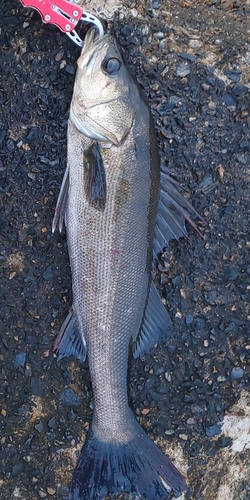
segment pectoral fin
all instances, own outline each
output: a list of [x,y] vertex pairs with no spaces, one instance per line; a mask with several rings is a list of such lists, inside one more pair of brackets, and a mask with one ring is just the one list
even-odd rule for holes
[[168,339],[172,331],[172,323],[169,315],[162,302],[158,292],[153,282],[152,281],[149,293],[148,300],[145,312],[140,331],[132,346],[133,357],[136,358],[149,351],[153,345],[161,340]]
[[194,222],[193,222],[192,217],[197,217],[201,220],[203,220],[186,198],[185,199],[178,190],[179,188],[178,184],[167,174],[161,171],[161,182],[160,199],[159,203],[154,236],[154,242],[153,246],[154,252],[154,257],[156,257],[158,253],[161,253],[171,239],[179,240],[182,237],[189,239],[185,223],[187,220],[189,223],[202,238],[202,235]]
[[106,200],[106,179],[102,156],[100,150],[98,143],[94,142],[88,149],[84,150],[83,158],[84,170],[84,183],[85,195],[90,205],[97,209],[102,210],[104,209]]
[[53,347],[53,352],[57,354],[58,360],[62,359],[64,357],[68,357],[72,355],[76,357],[82,361],[84,361],[86,357],[86,343],[84,338],[81,334],[78,328],[77,322],[73,311],[70,311],[64,322],[56,339],[55,343]]
[[65,218],[65,213],[67,197],[69,184],[69,169],[67,165],[64,175],[59,194],[57,202],[54,216],[52,224],[52,232],[53,234],[55,230],[58,223],[59,223],[59,230],[61,233],[63,225],[63,222]]

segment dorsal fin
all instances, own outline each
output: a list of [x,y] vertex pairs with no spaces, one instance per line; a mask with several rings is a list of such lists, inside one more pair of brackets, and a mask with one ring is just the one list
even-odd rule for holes
[[178,190],[178,183],[171,178],[168,174],[161,172],[160,183],[161,183],[160,196],[154,236],[153,251],[154,249],[154,256],[163,251],[163,250],[168,244],[171,239],[179,240],[182,237],[189,239],[185,223],[187,220],[189,223],[201,237],[203,237],[195,223],[193,222],[192,217],[197,217],[201,220],[203,220],[186,198],[185,199]]

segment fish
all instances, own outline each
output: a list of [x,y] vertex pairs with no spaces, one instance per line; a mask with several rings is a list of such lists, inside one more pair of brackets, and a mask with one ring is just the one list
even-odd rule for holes
[[87,354],[92,385],[94,404],[91,424],[73,475],[69,500],[88,500],[101,499],[124,492],[139,494],[145,500],[167,499],[171,491],[177,496],[187,489],[186,480],[170,460],[147,435],[137,421],[128,403],[127,373],[130,349],[135,359],[146,353],[159,341],[171,337],[172,322],[152,279],[153,262],[172,238],[188,237],[185,223],[186,219],[198,230],[192,219],[197,213],[180,192],[175,182],[168,173],[161,172],[156,134],[150,108],[138,84],[123,60],[117,40],[109,32],[96,39],[94,29],[87,32],[81,54],[78,60],[68,125],[68,137],[67,166],[59,195],[52,227],[53,233],[58,225],[61,231],[65,220],[72,279],[73,304],[55,342],[54,350],[59,358],[72,355],[83,361]]

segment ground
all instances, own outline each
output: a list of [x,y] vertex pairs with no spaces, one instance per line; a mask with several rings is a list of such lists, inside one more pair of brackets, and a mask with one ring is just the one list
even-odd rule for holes
[[[170,343],[157,346],[143,359],[130,362],[129,391],[131,405],[139,421],[161,448],[168,453],[187,478],[189,490],[181,499],[206,500],[250,500],[250,400],[249,393],[250,371],[250,245],[249,222],[250,199],[249,148],[250,110],[249,87],[250,78],[249,1],[175,0],[96,2],[89,0],[86,6],[109,20],[114,18],[114,29],[129,65],[144,88],[154,116],[163,168],[168,167],[177,181],[190,192],[190,199],[205,221],[199,224],[204,240],[189,230],[191,242],[173,243],[162,258],[156,279],[174,324],[174,333]],[[50,349],[71,304],[71,282],[65,234],[51,234],[51,224],[66,160],[66,129],[78,49],[58,28],[42,24],[39,14],[23,7],[18,0],[7,0],[0,5],[2,59],[0,155],[0,273],[1,278],[0,325],[1,348],[0,353],[0,443],[0,498],[31,500],[67,498],[71,475],[91,418],[91,386],[87,363],[83,365],[73,359],[57,362]]]

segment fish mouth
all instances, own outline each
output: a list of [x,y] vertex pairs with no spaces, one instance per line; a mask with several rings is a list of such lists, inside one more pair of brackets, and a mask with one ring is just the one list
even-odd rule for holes
[[91,28],[85,36],[84,43],[78,63],[80,67],[88,72],[90,72],[97,54],[98,48],[103,46],[110,37],[110,34],[105,34],[101,37],[95,39],[96,35],[96,31],[95,28]]

